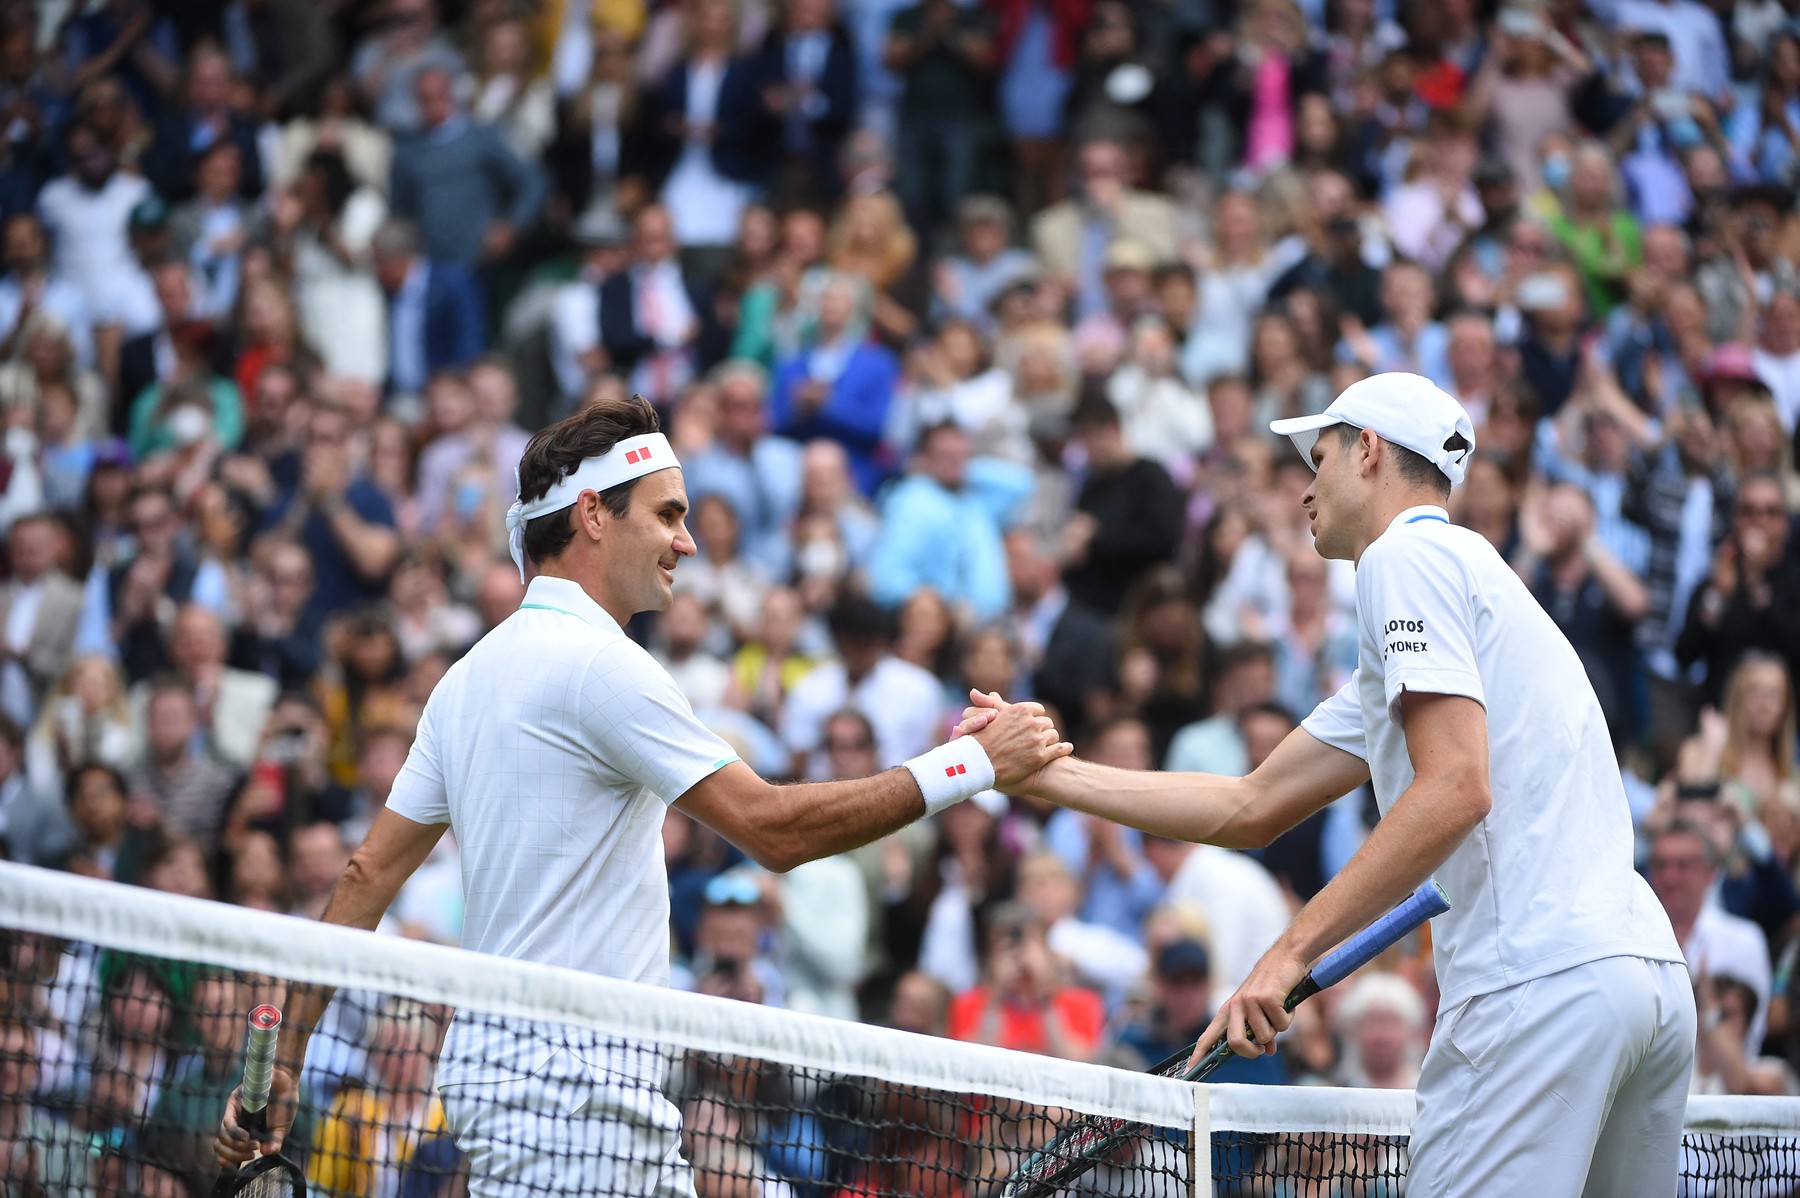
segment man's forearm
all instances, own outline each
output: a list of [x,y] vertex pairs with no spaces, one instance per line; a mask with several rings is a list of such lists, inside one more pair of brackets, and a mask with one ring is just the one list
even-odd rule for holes
[[1485,817],[1487,805],[1448,788],[1415,782],[1375,827],[1364,844],[1339,873],[1300,911],[1279,942],[1309,964],[1390,910],[1429,877]]
[[1124,770],[1070,757],[1041,773],[1032,793],[1057,805],[1099,816],[1157,836],[1186,841],[1247,848],[1257,839],[1250,820],[1256,792],[1248,779],[1205,774]]
[[[296,982],[288,986],[283,1007],[283,1021],[276,1062],[298,1079],[311,1036],[335,994],[335,987]],[[320,922],[371,930],[376,927],[394,896],[371,880],[354,859],[333,890]]]

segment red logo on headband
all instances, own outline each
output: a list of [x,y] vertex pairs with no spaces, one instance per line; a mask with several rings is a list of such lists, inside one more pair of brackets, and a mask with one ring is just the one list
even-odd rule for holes
[[635,464],[651,458],[652,452],[649,447],[638,449],[628,450],[625,456],[627,464]]

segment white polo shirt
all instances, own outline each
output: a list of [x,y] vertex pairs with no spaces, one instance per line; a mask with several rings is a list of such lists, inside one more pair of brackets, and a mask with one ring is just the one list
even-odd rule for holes
[[[479,641],[441,680],[426,705],[414,745],[388,799],[388,809],[419,823],[452,825],[458,842],[465,902],[462,944],[467,949],[664,986],[669,976],[669,897],[660,833],[667,805],[738,756],[700,722],[669,674],[573,581],[540,576],[531,583],[520,609]],[[507,1072],[501,1047],[465,1044],[444,1054]],[[536,1056],[539,1046],[520,1044],[518,1050]]]
[[1422,506],[1405,510],[1365,552],[1356,570],[1361,657],[1354,678],[1302,722],[1309,734],[1368,761],[1379,808],[1385,813],[1414,780],[1397,702],[1404,690],[1471,697],[1486,708],[1493,808],[1434,875],[1449,895],[1452,909],[1432,921],[1435,956],[1444,1010],[1469,998],[1608,956],[1631,955],[1677,963],[1683,959],[1665,912],[1633,864],[1632,826],[1621,777],[1598,700],[1570,643],[1482,535],[1450,524],[1442,507]]

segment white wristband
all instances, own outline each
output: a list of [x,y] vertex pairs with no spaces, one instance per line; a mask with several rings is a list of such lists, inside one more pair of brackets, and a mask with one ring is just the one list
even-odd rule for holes
[[914,776],[924,797],[927,816],[933,815],[994,786],[995,776],[993,768],[982,746],[973,736],[961,736],[902,763]]

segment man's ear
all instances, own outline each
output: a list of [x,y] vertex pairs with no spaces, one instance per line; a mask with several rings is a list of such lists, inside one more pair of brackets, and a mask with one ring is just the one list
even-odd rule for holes
[[1379,464],[1383,443],[1380,437],[1369,429],[1361,429],[1358,440],[1358,464],[1359,473],[1365,475],[1372,474]]
[[612,515],[596,491],[589,490],[581,493],[573,509],[574,530],[578,536],[584,535],[596,542],[602,538],[612,519]]

